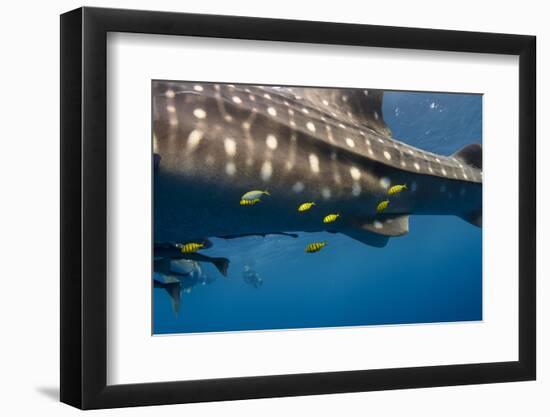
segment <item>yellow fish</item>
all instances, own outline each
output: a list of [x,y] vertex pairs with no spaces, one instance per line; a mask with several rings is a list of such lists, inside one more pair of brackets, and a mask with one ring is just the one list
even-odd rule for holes
[[376,212],[379,213],[385,210],[389,205],[389,200],[384,200],[379,203],[376,208]]
[[403,185],[395,185],[389,188],[388,191],[388,195],[394,195],[399,193],[403,191],[408,189],[406,184],[401,184]]
[[317,242],[311,243],[306,246],[305,251],[307,253],[312,253],[319,252],[322,248],[326,246],[328,242],[326,241],[322,242]]
[[259,198],[255,198],[257,199],[249,200],[244,199],[240,200],[240,205],[243,206],[251,206],[256,204],[261,201],[260,200]]
[[180,246],[180,249],[181,253],[193,253],[204,247],[204,243],[198,243],[192,242]]
[[268,195],[269,197],[270,193],[266,190],[262,191],[263,190],[253,190],[244,194],[241,198],[241,200],[252,200],[259,199],[264,195]]
[[333,213],[324,217],[323,222],[326,223],[331,223],[337,220],[340,216],[340,214],[338,213],[335,214]]
[[311,209],[312,207],[316,205],[314,202],[304,202],[306,203],[302,203],[298,208],[298,211],[301,212],[307,211]]

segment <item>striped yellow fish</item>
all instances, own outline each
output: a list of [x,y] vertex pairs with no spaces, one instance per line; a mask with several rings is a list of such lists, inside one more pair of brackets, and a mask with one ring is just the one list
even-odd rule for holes
[[338,213],[332,213],[324,217],[323,222],[326,223],[331,223],[337,220],[340,216],[340,214]]
[[301,212],[307,211],[311,209],[312,207],[316,205],[314,202],[307,202],[300,204],[300,206],[298,207],[298,211]]
[[377,213],[381,213],[382,211],[386,210],[389,205],[389,200],[386,200],[382,201],[377,205],[376,210]]
[[257,199],[249,200],[244,199],[240,200],[240,205],[243,206],[251,206],[256,204],[261,201],[260,200],[259,198],[255,198]]
[[192,242],[180,246],[180,251],[185,254],[197,252],[200,249],[204,247],[204,243],[198,243]]
[[252,200],[259,199],[264,195],[268,195],[269,197],[270,193],[266,190],[252,190],[242,195],[241,200]]
[[312,253],[319,252],[322,248],[326,246],[328,242],[326,241],[322,241],[324,242],[315,242],[311,243],[306,246],[305,251],[307,253]]
[[403,191],[408,189],[406,184],[401,184],[403,185],[395,185],[389,188],[388,191],[388,195],[394,195],[399,193]]

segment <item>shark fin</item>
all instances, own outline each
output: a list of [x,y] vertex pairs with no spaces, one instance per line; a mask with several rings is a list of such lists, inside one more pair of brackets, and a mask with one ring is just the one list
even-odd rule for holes
[[351,238],[364,244],[375,247],[381,248],[386,246],[388,242],[389,238],[386,236],[370,232],[360,228],[355,229],[351,229],[341,232]]
[[475,168],[482,169],[482,148],[480,144],[474,143],[465,146],[451,156],[462,161],[466,164]]
[[460,216],[461,218],[469,223],[479,227],[482,227],[482,210],[480,210],[475,212]]
[[227,277],[227,275],[229,264],[229,260],[226,258],[221,257],[219,258],[212,258],[212,262],[218,270],[223,276]]
[[401,236],[408,233],[409,229],[409,216],[407,215],[393,216],[389,215],[387,216],[379,216],[372,220],[370,220],[360,226],[363,229],[369,231],[369,232],[386,236]]

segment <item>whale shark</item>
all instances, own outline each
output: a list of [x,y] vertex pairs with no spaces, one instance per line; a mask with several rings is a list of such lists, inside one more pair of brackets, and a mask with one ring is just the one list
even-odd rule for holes
[[[384,120],[382,110],[384,90],[374,89],[298,87],[152,80],[152,126],[154,187],[154,242],[184,242],[214,237],[234,237],[275,233],[324,231],[343,234],[372,247],[384,247],[390,238],[404,235],[409,232],[409,215],[455,215],[478,227],[482,225],[482,150],[479,144],[468,145],[451,155],[438,155],[412,146],[395,138]],[[239,203],[241,196],[252,189],[268,191],[257,204],[243,207]],[[298,205],[309,201],[317,203],[304,214],[297,211]],[[325,225],[322,220],[328,213],[339,213],[337,221]],[[395,185],[407,185],[402,192],[389,197],[388,190]],[[383,212],[377,212],[378,203],[389,200]]]

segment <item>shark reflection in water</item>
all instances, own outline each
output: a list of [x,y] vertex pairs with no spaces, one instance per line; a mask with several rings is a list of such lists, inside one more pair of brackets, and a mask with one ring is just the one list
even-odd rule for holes
[[[383,90],[288,87],[161,81],[153,81],[154,217],[155,259],[185,259],[197,262],[212,262],[224,276],[230,260],[203,255],[178,253],[175,245],[187,242],[206,242],[213,237],[232,239],[242,236],[328,231],[342,234],[372,247],[384,247],[390,238],[409,233],[409,214],[455,215],[480,228],[482,220],[482,153],[480,144],[469,145],[448,156],[439,155],[416,148],[393,138],[382,114]],[[306,202],[316,202],[313,210],[321,208],[324,214],[335,213],[326,222],[307,211],[303,213],[296,210]],[[262,198],[239,204],[240,199],[251,190],[266,190]]]

